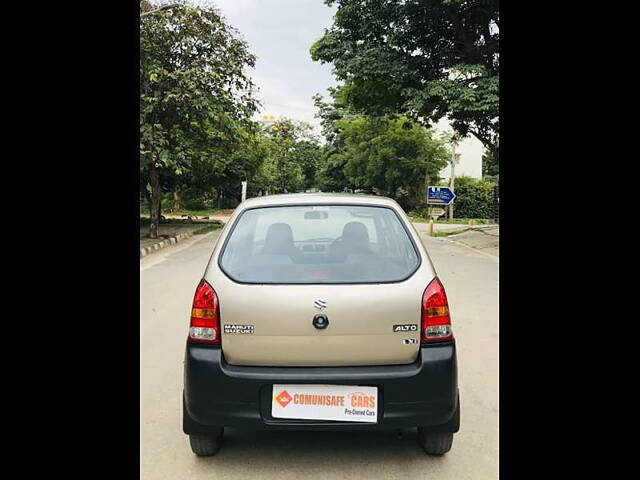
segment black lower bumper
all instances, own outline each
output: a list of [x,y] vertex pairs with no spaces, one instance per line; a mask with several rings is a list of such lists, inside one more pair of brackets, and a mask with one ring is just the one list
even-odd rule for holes
[[[183,431],[188,434],[203,434],[215,427],[224,426],[270,429],[390,429],[423,426],[436,430],[457,432],[459,427],[459,410],[455,342],[422,347],[417,361],[408,365],[348,367],[255,367],[233,366],[226,363],[220,349],[209,346],[187,345],[185,358]],[[272,387],[273,383],[296,384],[323,384],[377,386],[380,407],[377,423],[369,423],[276,419],[271,416]]]

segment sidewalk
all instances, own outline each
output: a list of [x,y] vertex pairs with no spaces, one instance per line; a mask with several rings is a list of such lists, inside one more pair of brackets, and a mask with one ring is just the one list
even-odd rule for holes
[[491,226],[481,226],[485,228],[475,228],[458,234],[454,234],[443,238],[466,246],[474,249],[494,256],[499,257],[499,225],[493,225]]
[[[445,232],[464,231],[471,228],[481,230],[491,230],[499,226],[495,224],[487,224],[475,225],[471,227],[469,225],[465,224],[434,223],[434,232]],[[429,233],[429,222],[411,222],[420,233]]]
[[[499,225],[495,224],[470,226],[462,224],[434,224],[434,231],[437,233],[450,233],[450,235],[434,237],[457,243],[494,256],[499,258]],[[429,223],[413,223],[417,231],[429,237]]]

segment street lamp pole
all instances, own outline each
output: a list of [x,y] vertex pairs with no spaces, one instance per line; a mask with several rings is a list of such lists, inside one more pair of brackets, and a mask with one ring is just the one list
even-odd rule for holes
[[[455,165],[457,157],[456,148],[458,143],[454,141],[452,144],[452,156],[450,166],[451,164],[451,172],[449,182],[449,186],[452,192],[454,191],[455,173]],[[449,220],[453,220],[453,201],[449,205]]]

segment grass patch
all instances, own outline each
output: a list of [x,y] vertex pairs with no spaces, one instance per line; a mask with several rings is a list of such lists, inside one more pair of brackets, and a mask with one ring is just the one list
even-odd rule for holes
[[215,224],[208,225],[199,229],[196,230],[192,233],[195,235],[203,235],[218,229],[222,228],[223,224],[219,223],[213,223]]
[[434,237],[445,237],[458,234],[469,231],[469,230],[473,230],[473,228],[464,228],[466,229],[462,229],[453,231],[434,231]]
[[[202,223],[215,223],[220,221],[214,219],[206,220],[201,220],[189,219],[187,217],[183,218],[170,218],[160,219],[159,224],[160,226],[177,225],[191,224]],[[150,221],[148,217],[140,217],[140,228],[144,228],[149,226]]]
[[[195,216],[199,217],[215,215],[222,215],[229,214],[234,211],[232,210],[206,209],[200,210],[192,210],[184,209],[172,211],[163,208],[162,213],[164,215],[179,216],[183,215],[188,216]],[[149,210],[141,206],[140,211],[141,218],[143,216],[149,217]]]
[[473,220],[479,225],[491,224],[494,223],[493,220],[489,219],[481,219],[455,218],[452,220],[439,220],[434,223],[453,224],[463,224],[468,225],[469,221]]
[[466,228],[457,230],[449,231],[434,231],[434,237],[443,237],[460,234],[466,232],[470,231],[474,231],[479,232],[486,235],[497,237],[500,235],[492,234],[487,232],[483,229],[475,227],[468,227]]
[[193,210],[181,209],[183,210],[178,210],[170,212],[162,212],[171,215],[178,215],[199,216],[197,217],[204,216],[209,216],[219,214],[223,211],[216,209]]
[[[474,220],[477,225],[482,225],[495,223],[490,219],[476,219],[456,218],[452,219],[454,220],[439,219],[433,222],[436,224],[453,224],[468,225],[469,220]],[[429,223],[430,219],[431,218],[427,218],[419,216],[408,215],[412,222],[421,223]]]

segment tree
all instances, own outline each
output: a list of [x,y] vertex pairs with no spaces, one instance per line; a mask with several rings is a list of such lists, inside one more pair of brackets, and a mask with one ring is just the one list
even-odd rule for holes
[[344,154],[345,148],[344,136],[338,121],[346,117],[351,118],[356,117],[350,108],[338,97],[339,89],[330,87],[329,92],[332,98],[332,102],[324,102],[319,94],[314,95],[314,105],[319,109],[315,117],[320,119],[322,133],[326,141],[318,167],[316,178],[317,185],[322,191],[337,192],[355,189],[355,185],[346,177],[344,170],[347,159]]
[[261,132],[263,144],[266,151],[266,157],[259,171],[258,180],[262,187],[261,190],[277,193],[294,192],[309,188],[316,184],[316,172],[321,156],[321,147],[318,139],[312,132],[312,126],[307,123],[284,118],[268,127],[263,128]]
[[[257,106],[251,94],[253,85],[244,68],[254,66],[255,57],[249,53],[246,43],[237,37],[237,32],[227,25],[214,7],[190,7],[182,0],[176,7],[140,18],[140,175],[147,179],[151,189],[150,222],[149,236],[156,239],[163,179],[186,175],[209,163],[230,156],[243,137],[243,131],[250,127],[250,118]],[[156,8],[146,1],[141,3],[141,11],[147,11]]]
[[318,111],[315,117],[320,119],[322,133],[325,138],[327,143],[333,145],[340,150],[344,145],[340,129],[337,124],[338,121],[346,116],[352,116],[357,113],[353,111],[348,104],[345,104],[343,99],[339,96],[340,88],[328,87],[331,98],[331,102],[325,102],[320,94],[313,95],[314,104]]
[[450,155],[443,140],[433,139],[432,132],[407,118],[390,118],[386,117],[374,118],[361,116],[356,118],[344,118],[336,122],[344,139],[345,148],[343,154],[344,164],[343,171],[346,178],[358,189],[367,189],[395,199],[407,210],[420,203],[424,196],[425,173],[434,181],[437,181],[439,171],[445,166]]
[[341,99],[359,112],[377,116],[399,112],[425,124],[437,121],[446,116],[451,120],[453,129],[462,137],[472,134],[477,137],[498,161],[499,143],[499,0],[324,0],[329,5],[338,4],[333,25],[311,48],[311,57],[317,61],[333,63],[335,75],[345,83],[340,90]]
[[331,146],[326,146],[324,149],[322,158],[321,158],[316,176],[317,185],[320,190],[330,192],[342,192],[348,189],[355,190],[355,186],[345,174],[345,168],[347,159],[345,155],[341,153]]
[[295,123],[288,119],[282,119],[273,125],[270,129],[266,130],[269,140],[270,159],[273,163],[275,175],[273,190],[279,193],[294,192],[302,188],[304,181],[301,165],[294,161],[293,152],[296,141],[297,132]]
[[493,155],[491,151],[488,150],[483,153],[482,159],[482,171],[483,177],[487,176],[492,177],[499,175],[499,165],[497,157]]

